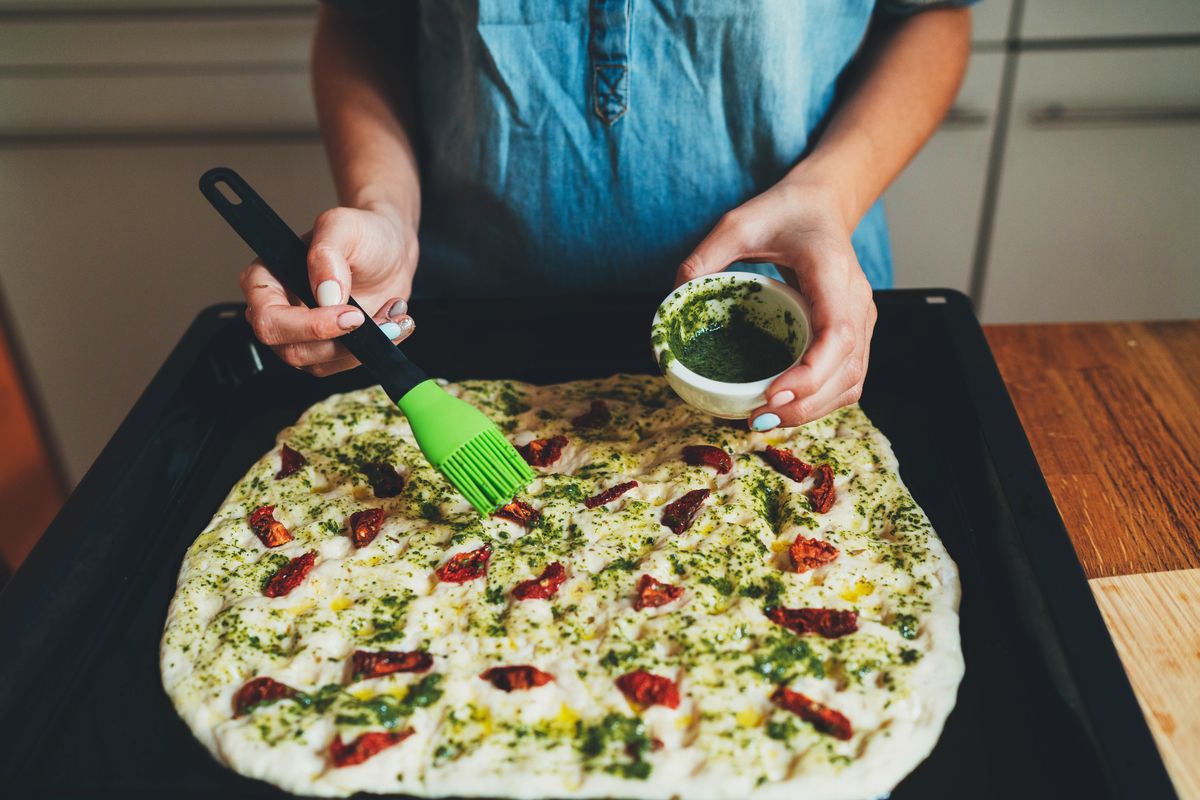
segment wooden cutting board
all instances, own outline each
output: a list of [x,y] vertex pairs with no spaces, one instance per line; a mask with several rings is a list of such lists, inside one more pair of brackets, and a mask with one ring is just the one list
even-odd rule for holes
[[1200,800],[1200,321],[1175,322],[989,326],[984,330],[1137,696],[1180,797]]

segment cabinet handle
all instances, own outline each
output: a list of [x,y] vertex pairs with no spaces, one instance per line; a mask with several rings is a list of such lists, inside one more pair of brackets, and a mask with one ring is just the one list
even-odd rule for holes
[[1031,126],[1044,128],[1067,127],[1189,124],[1200,121],[1200,106],[1101,107],[1087,107],[1071,108],[1055,102],[1032,110],[1027,117]]
[[942,122],[943,127],[960,128],[977,128],[987,126],[990,120],[989,114],[985,111],[978,109],[957,106],[953,106],[946,114]]

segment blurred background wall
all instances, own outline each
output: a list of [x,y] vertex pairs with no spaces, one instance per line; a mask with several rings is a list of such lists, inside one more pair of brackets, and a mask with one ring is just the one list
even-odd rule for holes
[[[42,486],[29,527],[39,532],[64,491],[80,478],[193,317],[211,303],[240,299],[235,277],[248,256],[194,189],[197,176],[207,167],[223,163],[241,170],[299,228],[334,201],[308,88],[307,58],[316,5],[278,0],[224,0],[214,5],[185,0],[0,0],[0,287],[7,344],[0,342],[0,410],[32,445],[6,453],[6,470]],[[969,293],[986,322],[1200,317],[1200,2],[1192,0],[985,0],[975,10],[974,55],[957,104],[934,139],[887,194],[900,286],[947,286]],[[28,497],[32,489],[0,473],[0,496]],[[15,564],[29,545],[6,542],[0,556]]]

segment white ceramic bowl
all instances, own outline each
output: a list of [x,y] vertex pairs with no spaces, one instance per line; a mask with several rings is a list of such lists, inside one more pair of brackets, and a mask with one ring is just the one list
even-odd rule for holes
[[741,419],[766,402],[765,391],[779,373],[753,382],[731,383],[708,378],[689,369],[672,351],[672,341],[686,341],[691,335],[727,320],[731,309],[739,306],[760,327],[781,341],[787,342],[794,352],[793,365],[801,359],[812,337],[807,303],[799,293],[784,283],[755,273],[737,272],[722,272],[694,279],[676,288],[659,306],[652,324],[651,340],[656,360],[671,387],[687,403],[715,416],[730,419]]

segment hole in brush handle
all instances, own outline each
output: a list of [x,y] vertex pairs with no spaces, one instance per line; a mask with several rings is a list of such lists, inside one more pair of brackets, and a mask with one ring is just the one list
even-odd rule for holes
[[243,202],[242,199],[228,182],[223,179],[217,179],[214,183],[217,190],[226,201],[232,205],[239,205]]

